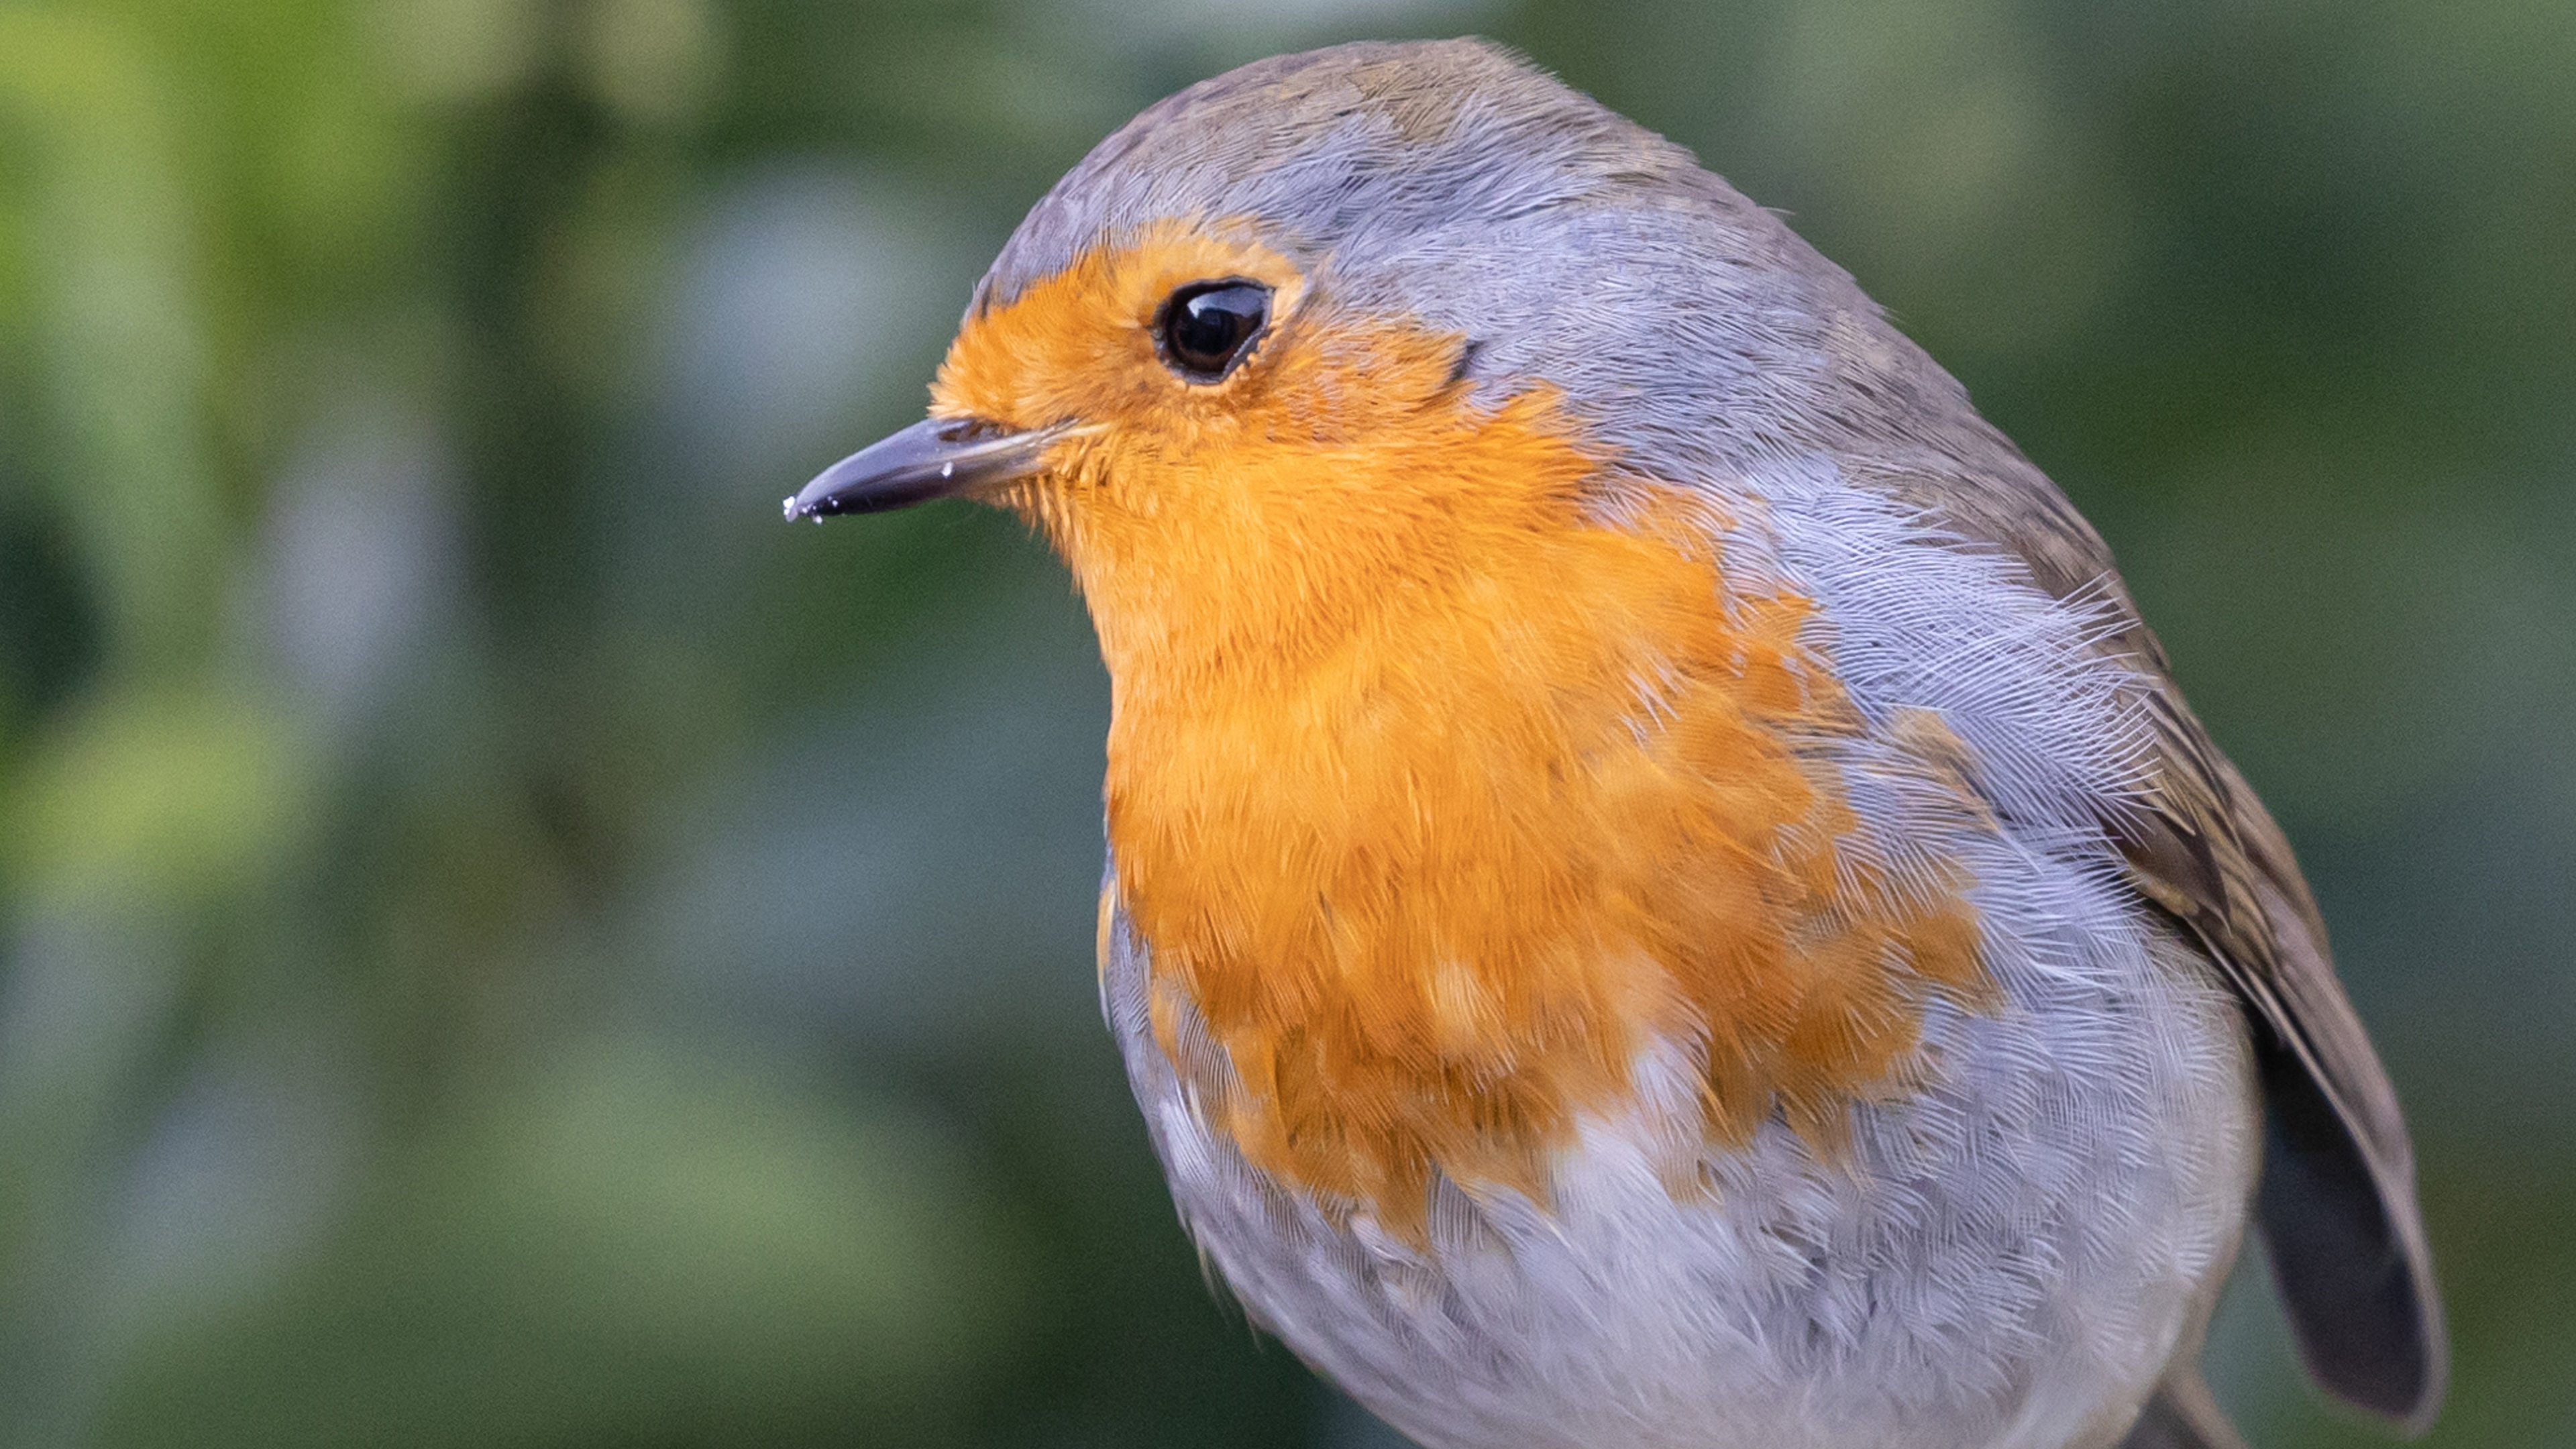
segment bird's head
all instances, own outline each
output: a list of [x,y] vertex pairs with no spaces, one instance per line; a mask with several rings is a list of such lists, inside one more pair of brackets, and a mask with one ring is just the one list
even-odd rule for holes
[[1831,406],[1885,327],[1846,277],[1672,146],[1493,46],[1459,42],[1355,45],[1256,64],[1172,96],[1105,141],[1034,208],[984,278],[935,384],[930,418],[834,466],[788,503],[790,517],[874,511],[943,496],[980,496],[1034,519],[1064,556],[1089,599],[1113,673],[1294,660],[1330,645],[1353,619],[1393,593],[1443,587],[1467,559],[1493,560],[1515,539],[1595,518],[1641,480],[1713,479],[1756,456],[1815,444],[1809,434],[1869,405]]

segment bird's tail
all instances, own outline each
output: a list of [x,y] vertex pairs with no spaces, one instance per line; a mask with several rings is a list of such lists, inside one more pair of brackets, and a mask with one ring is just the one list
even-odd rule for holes
[[2176,1363],[2150,1399],[2120,1449],[2249,1449],[2246,1443],[2213,1398],[2194,1362]]

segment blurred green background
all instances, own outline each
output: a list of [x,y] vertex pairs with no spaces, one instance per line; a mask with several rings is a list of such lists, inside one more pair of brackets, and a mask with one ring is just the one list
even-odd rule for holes
[[[2442,1446],[2565,1446],[2576,1431],[2576,182],[2576,7],[2559,0],[1740,0],[1265,0],[750,0],[0,1],[0,1443],[39,1445],[564,1445],[1389,1446],[1396,1442],[1215,1302],[1175,1227],[1092,999],[1103,678],[1066,580],[1017,526],[961,504],[822,530],[783,527],[776,502],[822,463],[910,418],[971,283],[1027,203],[1093,142],[1154,96],[1252,56],[1355,36],[1487,32],[1685,143],[1854,271],[2105,529],[2198,704],[2302,847],[2358,998],[2411,1106],[2459,1351]],[[2371,1442],[2312,1402],[2250,1271],[2211,1345],[2220,1391],[2267,1449]]]

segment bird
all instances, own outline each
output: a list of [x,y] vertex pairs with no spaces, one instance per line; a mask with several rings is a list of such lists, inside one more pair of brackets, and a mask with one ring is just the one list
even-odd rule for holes
[[2400,1105],[2333,968],[2323,921],[2281,829],[2193,714],[2094,528],[1848,275],[1692,156],[1501,46],[1474,39],[1348,45],[1255,62],[1162,99],[1102,142],[1034,205],[978,284],[919,421],[829,467],[785,503],[792,520],[969,497],[1020,515],[1061,557],[1086,604],[1111,684],[1097,952],[1102,1006],[1186,1233],[1257,1326],[1425,1449],[2223,1449],[2242,1444],[2197,1367],[2213,1304],[2252,1227],[2313,1381],[2395,1432],[2422,1431],[2444,1393],[2446,1344]]

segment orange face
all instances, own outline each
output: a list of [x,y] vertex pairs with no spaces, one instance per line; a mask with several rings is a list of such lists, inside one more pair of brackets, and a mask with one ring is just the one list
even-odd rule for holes
[[[1306,287],[1293,265],[1267,248],[1173,229],[1121,250],[1097,253],[965,326],[934,386],[934,414],[984,419],[1018,431],[1073,421],[1085,431],[1057,447],[1049,472],[997,498],[1037,522],[1068,560],[1089,596],[1112,672],[1123,681],[1180,670],[1321,646],[1342,592],[1389,585],[1397,552],[1422,536],[1420,515],[1452,506],[1426,455],[1472,435],[1447,381],[1459,343],[1390,327],[1367,335],[1326,335],[1302,309]],[[1159,356],[1151,327],[1175,290],[1200,280],[1244,278],[1272,289],[1268,326],[1239,366],[1215,383],[1188,382]],[[1559,462],[1552,485],[1571,493],[1586,465]],[[1380,487],[1389,471],[1413,475],[1409,487]]]
[[[1106,799],[1120,904],[1151,953],[1156,1019],[1168,1052],[1194,1012],[1232,1069],[1199,1085],[1219,1127],[1272,1176],[1418,1231],[1432,1173],[1544,1194],[1548,1159],[1586,1114],[1615,1114],[1632,1099],[1640,1054],[1675,1047],[1700,1061],[1699,1120],[1678,1133],[1669,1170],[1686,1183],[1701,1142],[1740,1142],[1773,1114],[1829,1149],[1851,1102],[1904,1081],[1929,993],[1974,1001],[1983,988],[1964,871],[1905,887],[1850,847],[1858,823],[1818,745],[1860,727],[1835,681],[1803,643],[1809,600],[1728,586],[1716,541],[1725,522],[1694,492],[1622,476],[1543,387],[1482,403],[1457,378],[1463,341],[1406,324],[1325,320],[1293,265],[1255,244],[1174,228],[1080,262],[967,323],[937,381],[935,412],[1025,430],[1075,423],[1040,474],[998,495],[1046,531],[1085,591],[1115,684]],[[1268,330],[1219,382],[1189,381],[1159,355],[1151,328],[1176,287],[1231,277],[1272,288]]]

